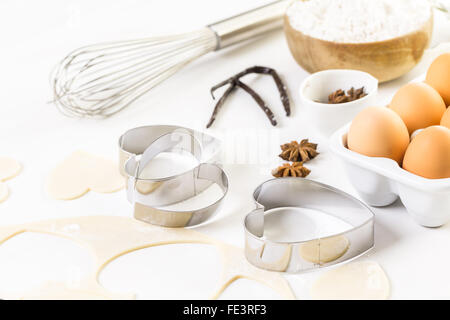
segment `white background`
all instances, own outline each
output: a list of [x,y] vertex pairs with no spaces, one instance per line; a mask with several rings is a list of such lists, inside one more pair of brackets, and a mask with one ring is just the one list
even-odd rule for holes
[[[275,87],[270,78],[249,76],[247,80],[271,106],[280,125],[274,129],[251,99],[242,92],[237,92],[227,101],[210,133],[229,139],[240,135],[247,136],[238,141],[225,165],[232,185],[226,201],[215,220],[195,229],[238,246],[243,246],[242,218],[253,206],[251,195],[257,185],[270,177],[270,169],[276,165],[279,143],[306,138],[319,143],[320,156],[310,163],[311,178],[336,186],[355,195],[340,167],[328,151],[326,139],[315,132],[302,110],[296,90],[307,73],[298,66],[290,55],[282,32],[274,32],[245,46],[212,54],[189,66],[126,110],[107,120],[73,119],[61,115],[50,101],[52,97],[49,75],[56,62],[73,49],[90,43],[142,37],[193,30],[209,23],[269,2],[265,1],[212,0],[174,1],[161,0],[93,1],[22,1],[3,0],[0,5],[0,33],[2,42],[0,56],[0,154],[18,159],[24,165],[21,174],[7,183],[11,193],[9,199],[0,205],[0,226],[52,218],[92,215],[131,216],[131,211],[123,191],[113,194],[88,194],[74,201],[57,201],[49,199],[44,188],[46,176],[53,167],[73,151],[81,149],[116,159],[118,137],[126,130],[140,125],[174,124],[203,130],[214,105],[208,91],[211,86],[240,71],[255,64],[273,67],[282,75],[291,93],[293,113],[289,119],[285,117]],[[450,298],[450,225],[435,229],[423,228],[412,221],[399,201],[389,207],[375,210],[376,218],[376,247],[366,258],[380,263],[392,283],[392,298]],[[106,268],[101,277],[103,286],[111,289],[137,293],[139,298],[208,298],[220,272],[221,265],[214,248],[202,245],[171,245],[146,249],[121,257]],[[83,248],[67,240],[42,235],[22,234],[0,246],[0,295],[19,294],[50,279],[63,281],[82,276],[92,270],[92,259]],[[238,280],[225,291],[223,298],[277,298],[272,291],[248,280]],[[310,283],[320,272],[286,276],[299,299],[307,298]],[[399,80],[380,86],[379,105],[385,104],[397,87],[424,71],[423,67]],[[437,13],[433,45],[450,40],[450,22]],[[258,158],[246,153],[254,144],[254,137],[262,137],[268,149]]]

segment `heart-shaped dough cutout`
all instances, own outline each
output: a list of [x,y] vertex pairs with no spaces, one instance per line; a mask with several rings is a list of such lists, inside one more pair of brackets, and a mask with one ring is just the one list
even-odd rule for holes
[[69,200],[77,198],[85,194],[90,190],[100,193],[109,193],[117,191],[123,188],[125,184],[125,179],[120,174],[116,163],[112,161],[96,155],[93,155],[83,151],[76,151],[67,158],[55,168],[51,171],[47,185],[47,191],[50,196],[55,199],[65,200]]
[[[179,243],[145,248],[125,254],[111,261],[101,272],[98,278],[103,287],[112,292],[135,293],[138,299],[207,299],[216,288],[217,283],[220,279],[222,269],[216,267],[221,265],[220,251],[214,245],[206,244],[186,244]],[[148,291],[153,286],[156,290]]]
[[19,162],[11,158],[7,157],[0,157],[0,202],[2,202],[7,199],[8,195],[9,195],[8,188],[2,181],[4,181],[12,178],[19,174],[20,170],[21,170],[21,166]]
[[95,256],[80,243],[70,239],[48,234],[30,231],[32,232],[21,232],[1,243],[0,248],[0,288],[0,296],[3,298],[20,298],[23,292],[34,291],[35,288],[40,287],[48,281],[54,281],[63,283],[71,287],[75,287],[79,286],[84,278],[92,272],[95,267]]

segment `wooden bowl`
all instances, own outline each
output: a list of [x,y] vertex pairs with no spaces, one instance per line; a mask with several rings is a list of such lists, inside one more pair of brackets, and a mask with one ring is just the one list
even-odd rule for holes
[[284,18],[284,28],[289,48],[294,58],[300,66],[311,73],[329,69],[354,69],[367,72],[374,76],[381,82],[392,80],[401,76],[413,68],[420,60],[430,41],[433,25],[433,14],[431,14],[429,19],[421,28],[414,32],[398,37],[383,41],[360,43],[341,43],[323,40],[309,36],[293,28],[290,23],[287,14]]

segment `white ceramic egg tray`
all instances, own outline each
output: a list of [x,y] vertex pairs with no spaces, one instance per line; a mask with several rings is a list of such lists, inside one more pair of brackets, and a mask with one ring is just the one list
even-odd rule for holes
[[450,221],[450,178],[444,179],[428,179],[411,173],[401,168],[396,161],[386,158],[365,156],[352,151],[347,148],[347,132],[351,124],[347,124],[332,135],[330,142],[331,151],[342,160],[347,175],[363,201],[372,206],[381,207],[390,205],[399,197],[410,215],[420,224],[427,227],[438,227]]

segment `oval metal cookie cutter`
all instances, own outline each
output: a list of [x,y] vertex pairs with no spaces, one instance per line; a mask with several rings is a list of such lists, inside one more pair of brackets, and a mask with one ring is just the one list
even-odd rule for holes
[[[119,138],[121,172],[127,179],[127,198],[133,205],[134,217],[139,220],[153,224],[168,227],[185,227],[197,225],[209,219],[216,211],[228,191],[228,178],[224,171],[217,165],[221,143],[214,137],[198,132],[194,130],[176,126],[146,126],[129,130]],[[176,175],[162,178],[153,178],[146,175],[145,168],[150,165],[153,158],[163,152],[173,152],[190,153],[199,163],[196,167]],[[188,200],[200,194],[214,183],[218,185],[223,193],[221,197],[213,203],[196,209],[165,209],[164,207]]]
[[[337,264],[358,257],[373,248],[374,242],[374,215],[370,209],[359,200],[335,188],[321,183],[306,179],[288,177],[269,180],[257,187],[253,196],[258,208],[246,216],[244,221],[245,235],[245,252],[247,260],[252,264],[260,268],[272,271],[285,272],[301,272]],[[265,214],[277,214],[275,210],[281,208],[307,210],[311,213],[331,215],[349,225],[347,229],[324,237],[317,237],[303,241],[284,242],[267,239],[264,235],[265,227]],[[284,230],[278,230],[281,234]],[[298,226],[300,231],[302,226]]]

